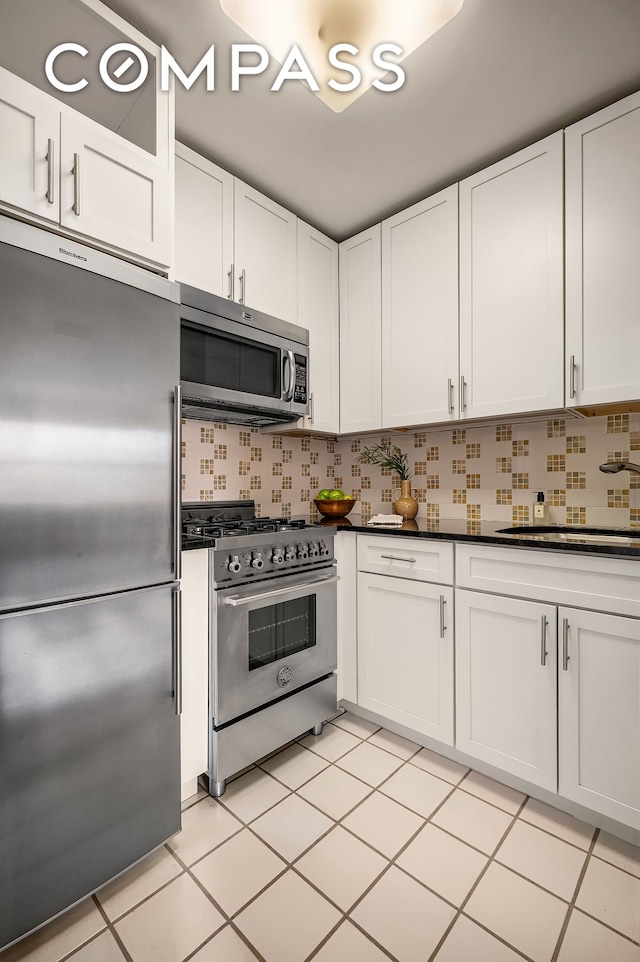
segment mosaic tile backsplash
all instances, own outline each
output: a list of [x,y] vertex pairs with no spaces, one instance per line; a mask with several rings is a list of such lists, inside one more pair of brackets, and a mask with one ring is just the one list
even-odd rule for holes
[[[531,522],[535,492],[544,491],[551,523],[640,527],[640,476],[624,472],[611,476],[598,471],[600,462],[619,459],[640,462],[640,414],[619,414],[588,419],[558,418],[512,423],[506,421],[467,428],[393,432],[381,436],[407,452],[415,495],[420,502],[419,515],[434,521],[445,518],[523,523]],[[399,480],[376,466],[359,464],[356,460],[363,447],[379,442],[380,437],[332,439],[263,434],[260,430],[186,419],[183,423],[183,500],[197,501],[254,498],[258,514],[274,516],[317,515],[312,499],[321,487],[340,488],[359,499],[354,512],[366,518],[375,513],[391,513],[393,492]]]

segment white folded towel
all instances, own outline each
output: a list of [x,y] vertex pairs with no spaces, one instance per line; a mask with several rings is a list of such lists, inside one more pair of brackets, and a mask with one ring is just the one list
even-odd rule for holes
[[400,515],[394,514],[389,515],[379,514],[372,517],[367,523],[369,525],[381,525],[398,526],[402,525],[404,519]]

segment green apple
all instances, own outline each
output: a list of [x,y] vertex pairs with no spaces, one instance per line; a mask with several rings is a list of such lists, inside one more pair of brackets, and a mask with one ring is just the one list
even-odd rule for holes
[[328,500],[331,496],[331,489],[323,489],[318,492],[316,499],[319,500]]
[[343,491],[339,489],[334,489],[329,492],[328,498],[332,500],[342,500],[346,497]]

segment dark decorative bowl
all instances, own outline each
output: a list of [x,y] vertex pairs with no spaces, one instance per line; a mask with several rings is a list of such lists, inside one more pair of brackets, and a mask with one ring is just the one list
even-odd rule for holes
[[318,499],[314,499],[314,503],[322,516],[329,518],[338,518],[345,517],[353,508],[356,503],[356,499],[328,499],[324,500]]

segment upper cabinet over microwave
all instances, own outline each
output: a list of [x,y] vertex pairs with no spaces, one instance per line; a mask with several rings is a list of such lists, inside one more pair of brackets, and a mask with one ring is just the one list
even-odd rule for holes
[[308,333],[305,329],[189,286],[181,284],[181,380],[184,416],[226,422],[261,426],[295,420],[307,414],[308,402],[307,378],[309,358]]

